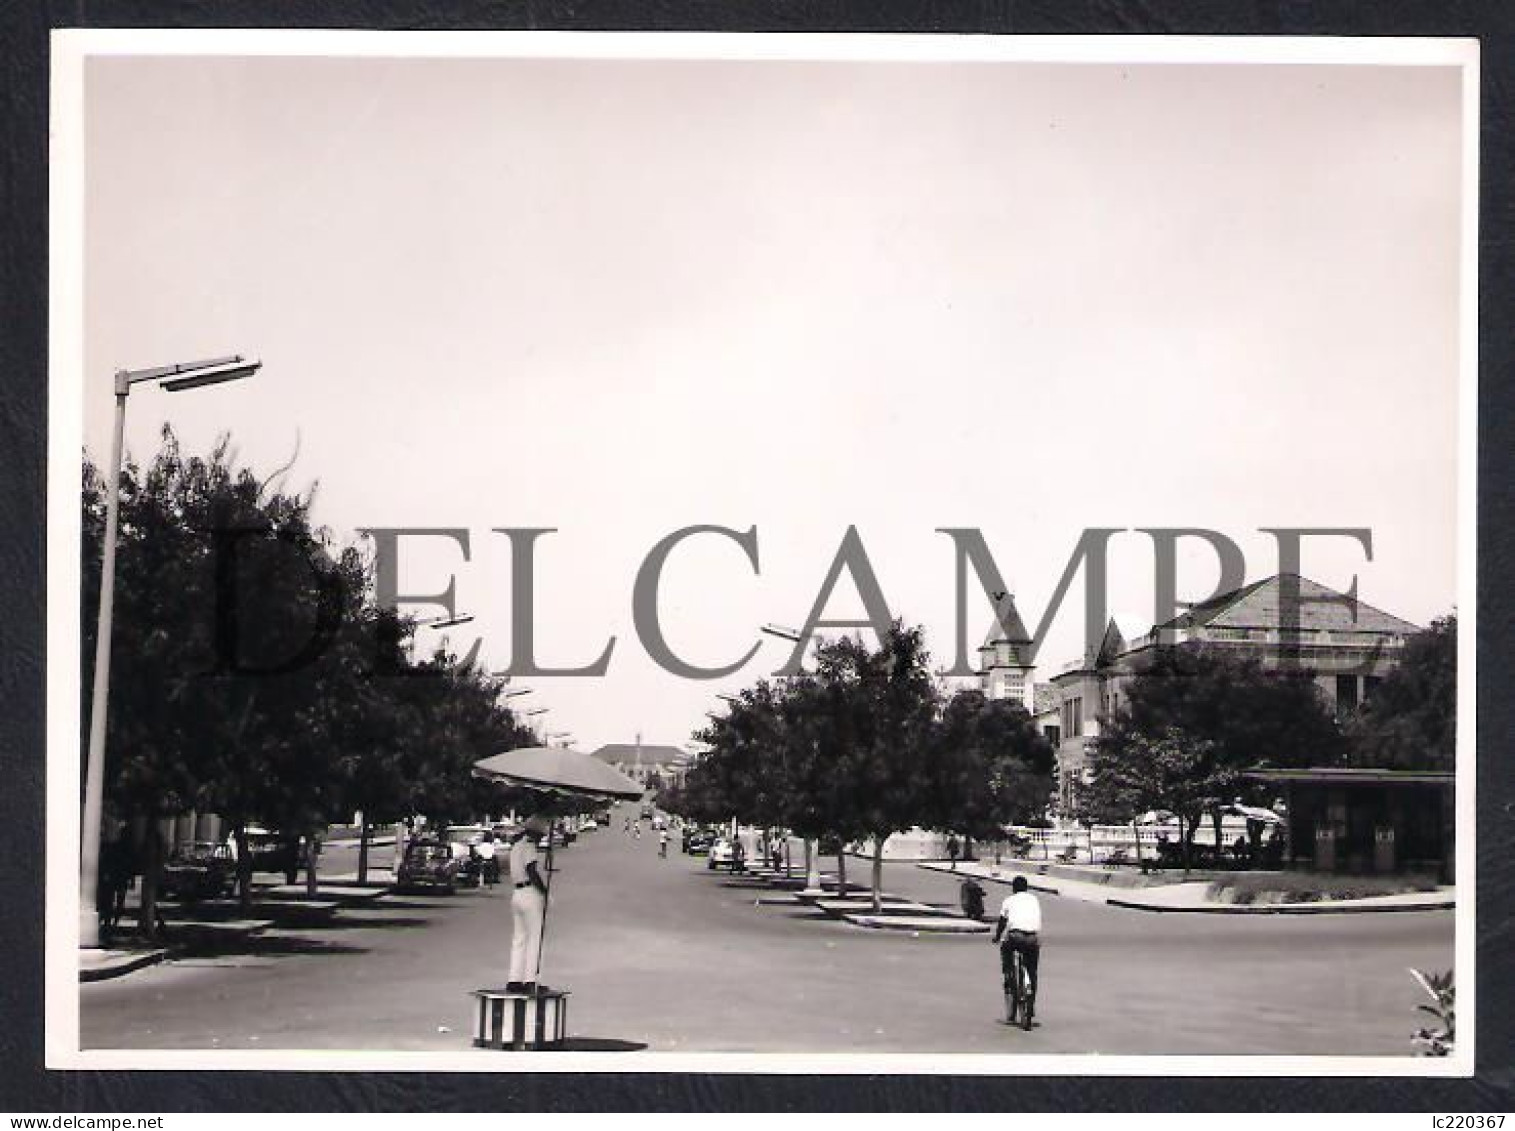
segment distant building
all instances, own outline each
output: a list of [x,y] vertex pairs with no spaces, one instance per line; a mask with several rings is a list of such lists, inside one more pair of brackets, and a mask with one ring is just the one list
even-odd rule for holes
[[608,764],[644,785],[655,777],[667,785],[681,784],[694,756],[675,746],[643,744],[639,739],[631,744],[615,743],[602,746],[593,752],[592,756]]
[[[1150,665],[1160,647],[1214,647],[1255,656],[1268,671],[1289,666],[1312,673],[1325,701],[1341,719],[1351,714],[1399,663],[1406,642],[1420,627],[1299,575],[1276,575],[1205,601],[1130,642],[1112,620],[1098,647],[1065,668],[1050,681],[1057,694],[1059,807],[1064,814],[1072,809],[1091,752],[1104,722],[1119,708],[1128,681]],[[1297,584],[1297,597],[1288,591]]]

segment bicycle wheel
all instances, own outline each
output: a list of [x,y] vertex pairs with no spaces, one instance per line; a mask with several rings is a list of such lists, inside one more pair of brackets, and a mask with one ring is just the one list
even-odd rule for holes
[[1027,1031],[1032,1030],[1035,994],[1029,973],[1022,963],[1018,963],[1020,1010],[1021,1026]]
[[1012,1026],[1023,1023],[1021,1019],[1025,998],[1024,993],[1025,989],[1023,959],[1020,953],[1017,949],[1012,955],[1012,964],[1010,993],[1007,997],[1008,1016],[1007,1023]]

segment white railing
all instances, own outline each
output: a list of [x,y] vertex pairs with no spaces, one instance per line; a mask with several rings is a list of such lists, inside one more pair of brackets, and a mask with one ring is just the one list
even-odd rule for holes
[[[1164,825],[1101,825],[1052,829],[1016,827],[1011,830],[1016,840],[1030,845],[1023,858],[1032,862],[1104,863],[1113,856],[1123,854],[1127,861],[1135,863],[1137,837],[1143,858],[1156,859],[1163,836],[1176,848],[1182,842],[1182,834],[1178,821],[1172,821]],[[1227,817],[1222,820],[1221,843],[1228,848],[1238,837],[1247,835],[1247,822],[1240,817]],[[1195,832],[1194,844],[1212,849],[1215,842],[1213,821],[1207,817]],[[1001,854],[1008,860],[1012,855],[1007,844],[1001,848]],[[977,853],[981,859],[992,850],[982,845]]]

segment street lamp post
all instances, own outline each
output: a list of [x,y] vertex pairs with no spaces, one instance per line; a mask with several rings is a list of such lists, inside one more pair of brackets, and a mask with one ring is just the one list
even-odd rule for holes
[[80,878],[80,947],[96,948],[100,945],[96,893],[99,877],[99,856],[104,811],[104,776],[117,539],[119,520],[119,489],[127,398],[133,385],[155,379],[170,393],[250,377],[262,364],[236,355],[134,371],[118,370],[114,376],[115,413],[111,455],[107,469],[106,513],[84,802],[81,833]]

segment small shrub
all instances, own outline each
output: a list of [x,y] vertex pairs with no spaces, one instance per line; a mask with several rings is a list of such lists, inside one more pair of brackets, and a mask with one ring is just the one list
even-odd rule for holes
[[1432,1004],[1421,1004],[1418,1009],[1429,1014],[1435,1019],[1435,1024],[1417,1029],[1412,1038],[1423,1056],[1442,1057],[1450,1055],[1455,1045],[1455,994],[1454,975],[1451,970],[1441,974],[1427,974],[1411,967],[1410,972],[1431,1000]]

